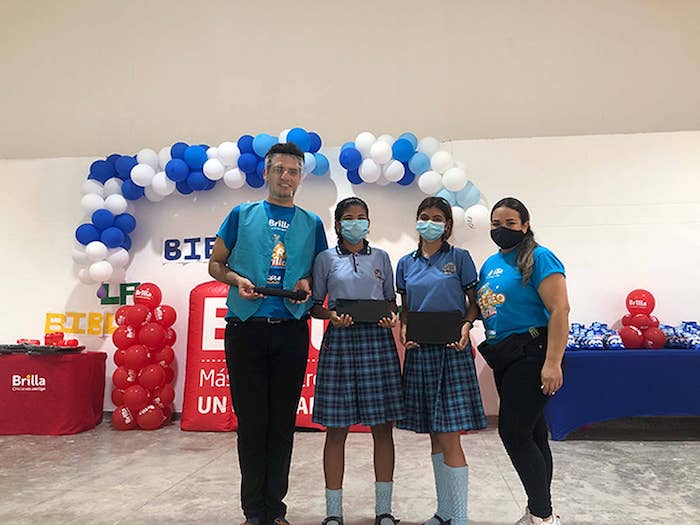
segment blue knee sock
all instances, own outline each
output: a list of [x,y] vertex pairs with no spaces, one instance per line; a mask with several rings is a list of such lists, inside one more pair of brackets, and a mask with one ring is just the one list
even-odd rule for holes
[[332,489],[325,489],[326,507],[326,515],[328,516],[343,517],[342,504],[342,489],[330,490]]
[[444,518],[450,518],[452,521],[452,525],[467,525],[468,521],[467,507],[468,495],[468,466],[458,467],[452,467],[445,465],[446,489],[450,515]]
[[392,500],[393,482],[375,482],[375,515],[378,516],[384,514],[392,514]]

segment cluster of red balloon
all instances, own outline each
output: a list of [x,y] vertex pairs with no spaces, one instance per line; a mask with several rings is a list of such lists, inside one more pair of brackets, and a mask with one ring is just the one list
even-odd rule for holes
[[134,292],[134,304],[120,307],[115,314],[115,320],[118,326],[111,337],[115,345],[114,361],[117,367],[112,376],[113,383],[112,400],[116,407],[112,417],[112,424],[116,430],[130,430],[138,427],[145,430],[155,430],[172,419],[172,405],[175,394],[172,384],[175,374],[171,366],[175,356],[172,346],[177,338],[172,326],[176,319],[176,312],[171,306],[161,304],[162,292],[154,283],[141,283]]
[[626,349],[638,348],[646,348],[655,349],[664,348],[666,341],[665,333],[659,328],[659,320],[651,314],[655,306],[655,300],[652,294],[646,290],[636,289],[629,293],[626,299],[626,305],[629,313],[624,315],[621,320],[623,326],[618,332]]

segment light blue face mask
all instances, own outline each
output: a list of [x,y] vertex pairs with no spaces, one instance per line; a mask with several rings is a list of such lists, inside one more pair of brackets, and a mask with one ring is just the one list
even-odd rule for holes
[[434,241],[440,238],[444,234],[445,228],[445,223],[439,222],[429,221],[423,221],[419,220],[416,224],[416,229],[419,233],[421,237],[427,241]]
[[351,244],[357,244],[367,236],[369,228],[369,221],[366,219],[358,219],[354,220],[341,220],[341,236]]

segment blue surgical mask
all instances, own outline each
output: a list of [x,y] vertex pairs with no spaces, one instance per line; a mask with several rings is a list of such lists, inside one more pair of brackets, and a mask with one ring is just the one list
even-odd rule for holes
[[367,236],[369,228],[369,221],[366,219],[358,219],[354,220],[341,220],[341,236],[351,244],[357,244]]
[[425,221],[419,220],[416,224],[416,229],[419,233],[421,237],[427,241],[434,241],[440,238],[444,234],[445,228],[445,223],[439,222],[429,221],[431,220]]

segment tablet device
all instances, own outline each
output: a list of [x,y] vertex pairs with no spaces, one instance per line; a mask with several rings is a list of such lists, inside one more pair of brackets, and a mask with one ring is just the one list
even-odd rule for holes
[[406,339],[417,343],[432,344],[446,344],[460,341],[461,336],[461,329],[463,322],[463,314],[459,311],[427,312],[409,312],[407,314]]
[[391,312],[389,302],[385,300],[364,300],[336,299],[335,309],[338,315],[345,314],[349,314],[352,318],[354,322],[363,323],[377,323],[384,317],[391,317]]

